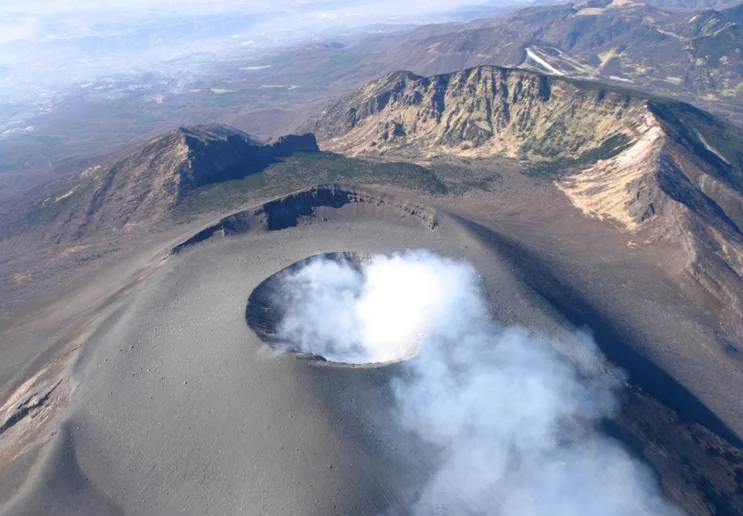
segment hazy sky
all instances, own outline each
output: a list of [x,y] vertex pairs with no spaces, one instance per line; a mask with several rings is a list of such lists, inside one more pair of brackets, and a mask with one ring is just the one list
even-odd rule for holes
[[218,55],[243,49],[247,51],[351,32],[375,24],[395,24],[422,23],[449,20],[459,9],[507,2],[487,0],[209,0],[3,0],[0,6],[0,94],[12,98],[45,94],[67,84],[92,79],[101,74],[160,69],[162,63],[198,52]]

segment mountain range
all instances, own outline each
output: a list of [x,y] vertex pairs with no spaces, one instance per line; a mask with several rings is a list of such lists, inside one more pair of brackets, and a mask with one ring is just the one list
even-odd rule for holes
[[542,6],[527,8],[499,17],[476,21],[446,30],[422,28],[406,37],[402,52],[394,51],[395,41],[386,46],[382,61],[399,69],[408,69],[426,75],[452,71],[484,64],[529,68],[556,76],[592,79],[642,89],[649,92],[727,106],[734,110],[743,98],[743,91],[740,86],[743,75],[743,7],[739,5],[720,9],[709,9],[690,12],[667,10],[642,2],[597,0],[590,2]]

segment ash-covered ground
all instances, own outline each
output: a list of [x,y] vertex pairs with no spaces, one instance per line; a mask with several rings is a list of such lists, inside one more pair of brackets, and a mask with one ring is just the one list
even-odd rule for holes
[[[329,203],[326,191],[316,191],[223,220],[199,233],[121,291],[93,328],[78,328],[84,344],[65,371],[50,403],[48,443],[32,461],[11,460],[0,481],[15,475],[17,490],[6,495],[2,516],[32,514],[409,514],[464,510],[497,514],[575,512],[577,506],[611,514],[674,514],[676,504],[690,514],[709,514],[710,503],[739,503],[705,491],[705,477],[726,489],[734,472],[698,453],[711,448],[735,458],[737,449],[699,424],[715,425],[715,418],[699,419],[693,411],[680,414],[637,386],[669,380],[660,375],[648,378],[627,359],[616,368],[605,363],[596,347],[622,358],[623,336],[595,317],[596,328],[577,328],[572,318],[578,298],[562,305],[554,295],[554,280],[485,227],[411,202],[392,202],[388,196],[344,192],[345,201]],[[345,306],[372,323],[377,315],[398,316],[421,300],[418,323],[405,331],[424,343],[414,358],[382,367],[332,367],[291,354],[278,354],[246,325],[246,305],[252,292],[270,276],[308,257],[340,251],[366,256],[390,256],[378,263],[403,267],[375,285],[403,286],[400,296],[385,295],[362,310],[356,302]],[[24,457],[28,418],[22,419],[3,437],[3,457]],[[358,342],[384,342],[396,334],[360,334]],[[674,392],[681,400],[694,398],[677,384]],[[351,288],[362,298],[371,283]],[[429,254],[403,254],[412,249],[425,249]],[[596,348],[584,331],[594,329]]]

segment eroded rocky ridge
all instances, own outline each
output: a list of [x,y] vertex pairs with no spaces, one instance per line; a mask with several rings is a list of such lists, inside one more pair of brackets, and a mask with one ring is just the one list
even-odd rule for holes
[[427,78],[399,71],[369,84],[327,108],[313,128],[326,149],[352,155],[403,155],[413,160],[444,156],[487,158],[504,156],[520,160],[527,171],[549,179],[585,215],[609,221],[620,230],[636,235],[635,244],[672,243],[686,255],[683,273],[700,282],[728,315],[726,324],[733,335],[743,335],[741,294],[743,287],[743,130],[686,103],[650,97],[593,83],[561,79],[523,70],[484,66]]

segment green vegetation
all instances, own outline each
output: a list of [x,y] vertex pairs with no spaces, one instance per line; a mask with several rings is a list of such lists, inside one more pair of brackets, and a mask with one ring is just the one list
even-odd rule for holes
[[82,196],[83,188],[79,187],[71,189],[66,192],[63,190],[44,199],[34,202],[29,209],[22,214],[18,223],[25,229],[30,229],[45,224],[51,224],[67,207],[74,206]]
[[480,178],[469,180],[465,180],[458,183],[452,183],[449,187],[449,193],[462,194],[468,191],[473,190],[491,191],[493,184],[497,182],[500,178],[499,176],[492,176],[488,178]]
[[442,194],[447,192],[447,186],[428,169],[414,164],[406,163],[388,163],[351,159],[338,155],[326,153],[295,154],[296,155],[275,164],[260,172],[238,180],[204,186],[193,191],[174,209],[173,216],[178,219],[216,209],[235,208],[248,202],[280,196],[305,188],[324,183],[340,183],[354,185],[389,185],[432,194]]
[[626,149],[630,144],[630,136],[620,133],[611,136],[603,141],[600,146],[590,150],[575,158],[568,158],[562,157],[547,161],[530,164],[525,168],[527,175],[551,179],[558,177],[570,170],[589,165],[599,160],[611,158]]
[[440,161],[432,163],[432,168],[435,174],[445,182],[448,195],[462,195],[473,190],[489,192],[494,190],[502,180],[501,171],[512,172],[513,163],[506,163],[501,159],[493,158],[485,161],[455,162]]
[[558,121],[548,128],[546,132],[541,137],[529,140],[521,145],[521,153],[526,154],[532,152],[537,155],[548,158],[555,158],[562,154],[569,152],[575,152],[587,142],[587,136],[576,134],[568,128],[564,122]]

